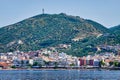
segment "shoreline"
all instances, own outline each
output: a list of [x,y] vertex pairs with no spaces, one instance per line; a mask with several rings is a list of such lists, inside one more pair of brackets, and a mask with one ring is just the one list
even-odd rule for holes
[[20,68],[12,69],[14,68],[4,69],[0,69],[1,70],[120,70],[120,67],[116,67],[112,68],[104,67],[100,68],[98,67],[92,68],[94,67],[85,68],[87,67],[80,67],[76,68],[72,67],[66,68],[67,67],[63,68],[59,68],[49,67],[47,68]]

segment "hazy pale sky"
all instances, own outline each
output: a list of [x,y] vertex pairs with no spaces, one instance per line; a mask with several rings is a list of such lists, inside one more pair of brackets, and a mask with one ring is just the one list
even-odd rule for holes
[[45,13],[50,14],[54,14],[54,13],[58,14],[61,13],[65,13],[69,15],[79,16],[86,19],[90,19],[102,24],[103,25],[107,27],[111,27],[120,24],[120,0],[0,0],[0,27],[6,26],[20,21],[25,19],[42,13],[42,8],[46,9],[45,10]]

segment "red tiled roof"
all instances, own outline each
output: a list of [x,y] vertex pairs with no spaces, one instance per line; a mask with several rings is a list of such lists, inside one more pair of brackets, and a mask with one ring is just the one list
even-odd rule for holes
[[8,65],[8,64],[4,62],[0,62],[0,66],[7,67]]

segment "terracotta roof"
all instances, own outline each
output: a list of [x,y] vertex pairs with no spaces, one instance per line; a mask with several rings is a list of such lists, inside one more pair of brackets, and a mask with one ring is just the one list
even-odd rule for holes
[[109,63],[111,60],[107,59],[104,59],[106,60],[104,61]]
[[8,64],[4,62],[0,62],[0,66],[7,67],[8,65]]

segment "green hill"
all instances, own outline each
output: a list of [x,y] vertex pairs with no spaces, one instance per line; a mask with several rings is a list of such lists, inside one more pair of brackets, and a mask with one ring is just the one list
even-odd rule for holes
[[110,28],[111,32],[115,33],[116,35],[120,35],[120,25]]
[[120,25],[110,28],[110,30],[114,35],[115,37],[114,40],[115,38],[114,43],[119,44],[120,44]]
[[23,51],[38,50],[42,48],[52,47],[56,47],[61,44],[71,45],[71,48],[67,49],[60,49],[58,48],[59,51],[63,51],[68,53],[69,54],[78,55],[78,56],[82,55],[86,55],[89,50],[85,47],[90,45],[90,46],[94,45],[94,43],[90,43],[100,37],[101,35],[109,33],[109,30],[100,24],[91,20],[84,19],[79,17],[80,16],[75,16],[67,15],[63,13],[59,13],[61,14],[41,14],[24,20],[14,24],[0,28],[0,52],[5,52],[18,50]]

